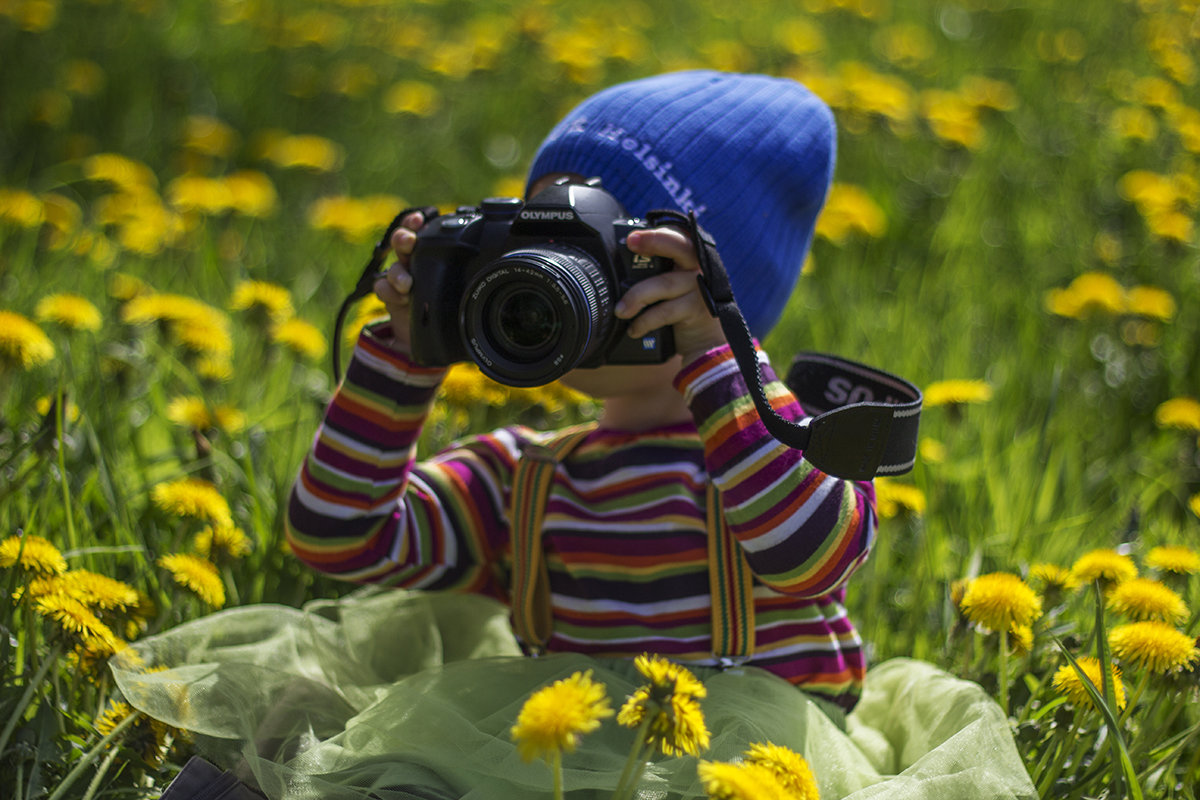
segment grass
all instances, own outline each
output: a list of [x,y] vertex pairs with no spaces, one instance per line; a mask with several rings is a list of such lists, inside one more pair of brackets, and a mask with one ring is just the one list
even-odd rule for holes
[[[848,604],[876,660],[904,654],[930,660],[1000,691],[998,640],[961,615],[961,581],[998,571],[1019,574],[1046,594],[1032,649],[1010,662],[1013,723],[1036,784],[1058,796],[1195,797],[1199,714],[1194,671],[1158,675],[1119,723],[1065,703],[1051,680],[1066,658],[1095,655],[1108,629],[1128,622],[1085,587],[1055,600],[1030,569],[1043,562],[1069,567],[1091,550],[1119,549],[1145,574],[1170,579],[1146,561],[1156,546],[1197,542],[1200,484],[1197,430],[1167,426],[1155,414],[1167,400],[1200,396],[1200,264],[1194,227],[1200,202],[1200,113],[1195,2],[1118,1],[1101,7],[974,0],[957,5],[861,0],[742,4],[666,2],[462,4],[112,0],[14,0],[0,5],[0,308],[34,323],[53,344],[53,359],[16,365],[9,332],[0,331],[0,537],[40,536],[64,554],[67,566],[118,579],[145,598],[103,618],[122,639],[148,635],[208,612],[209,606],[157,564],[160,556],[192,550],[206,520],[169,513],[151,500],[155,487],[190,476],[214,483],[253,550],[237,558],[211,553],[229,605],[335,596],[346,589],[300,567],[283,549],[280,510],[330,391],[328,324],[388,218],[410,202],[451,206],[521,189],[522,172],[542,135],[573,102],[614,81],[694,65],[795,75],[827,98],[839,119],[838,216],[827,210],[813,248],[813,264],[766,347],[778,366],[800,350],[823,350],[879,365],[925,386],[957,378],[988,384],[990,401],[925,409],[923,458],[905,479],[923,502],[886,521],[875,553],[851,585]],[[148,796],[168,780],[185,746],[144,758],[132,747],[144,719],[108,739],[95,725],[113,699],[102,656],[13,596],[34,578],[28,567],[0,568],[2,775],[10,796]],[[168,322],[132,325],[120,282],[132,277],[153,290],[203,302],[207,324],[188,346]],[[325,336],[289,344],[263,311],[230,309],[232,295],[249,279],[285,287],[296,316]],[[175,180],[189,174],[220,180],[248,173],[270,190],[256,206],[232,206],[229,193],[187,201]],[[37,315],[41,299],[78,292],[101,312],[99,329],[74,329]],[[497,424],[477,399],[445,403],[425,450],[468,428]],[[1051,313],[1046,298],[1089,272],[1106,276],[1125,291],[1094,296],[1075,312]],[[200,428],[171,419],[172,402],[187,395],[239,411],[244,423]],[[553,396],[508,395],[510,408],[551,425],[588,412]],[[97,154],[116,154],[145,175],[122,184],[97,176]],[[1173,314],[1129,306],[1135,287],[1153,287],[1173,300]],[[108,764],[100,776],[63,781],[77,765]],[[1139,684],[1147,671],[1117,654],[1126,678]],[[225,357],[225,375],[205,371],[205,357]],[[1194,608],[1195,576],[1175,587]],[[1128,744],[1129,768],[1109,748],[1118,738]],[[1087,746],[1063,750],[1065,725]],[[329,197],[342,202],[321,219],[314,210]],[[1198,634],[1194,609],[1178,629]],[[1155,698],[1179,691],[1178,711]],[[52,398],[76,415],[47,413]]]

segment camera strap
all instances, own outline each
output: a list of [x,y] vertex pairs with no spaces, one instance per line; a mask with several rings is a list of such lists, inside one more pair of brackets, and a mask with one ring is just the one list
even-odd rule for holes
[[421,212],[426,222],[438,216],[440,212],[435,206],[406,208],[397,215],[388,226],[381,239],[376,245],[353,290],[343,301],[335,318],[331,350],[333,377],[335,383],[341,380],[340,355],[340,347],[341,331],[350,308],[354,303],[370,294],[373,290],[374,284],[378,279],[387,256],[391,249],[391,237],[400,226],[405,217],[415,212]]
[[764,381],[752,335],[736,303],[729,279],[712,237],[698,225],[695,215],[660,209],[647,215],[650,224],[676,224],[691,233],[701,270],[697,280],[710,313],[718,319],[764,426],[781,443],[804,451],[805,459],[826,473],[849,480],[868,480],[880,475],[899,475],[911,470],[915,462],[922,394],[914,384],[887,372],[832,355],[805,352],[796,357],[785,381],[809,416],[799,421],[786,420],[772,407],[765,394]]

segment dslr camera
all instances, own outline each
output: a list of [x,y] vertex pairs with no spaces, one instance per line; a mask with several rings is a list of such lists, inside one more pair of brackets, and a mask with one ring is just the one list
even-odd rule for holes
[[624,292],[636,282],[674,269],[671,260],[634,254],[625,246],[628,233],[650,226],[643,220],[629,217],[623,206],[596,181],[580,183],[561,180],[524,202],[517,198],[492,198],[433,219],[421,228],[408,266],[412,276],[411,355],[417,363],[432,367],[473,360],[488,377],[510,386],[541,386],[575,368],[614,364],[658,364],[675,354],[669,326],[636,339],[626,335],[627,321],[615,318],[614,307]]

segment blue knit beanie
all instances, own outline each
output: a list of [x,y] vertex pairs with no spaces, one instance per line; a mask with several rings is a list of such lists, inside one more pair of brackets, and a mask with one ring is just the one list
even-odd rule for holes
[[836,146],[834,118],[827,106],[804,86],[790,79],[699,70],[666,74],[612,86],[592,96],[571,110],[548,135],[536,154],[529,175],[529,184],[548,173],[567,172],[597,178],[636,217],[655,209],[695,211],[700,224],[714,237],[730,277],[736,300],[753,334],[761,340],[778,320],[796,283],[812,238],[816,218],[823,205],[832,179]]

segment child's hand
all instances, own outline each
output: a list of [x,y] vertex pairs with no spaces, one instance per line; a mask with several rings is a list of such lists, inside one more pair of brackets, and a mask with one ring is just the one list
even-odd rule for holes
[[373,289],[390,314],[394,348],[406,354],[410,353],[410,318],[412,277],[408,270],[409,259],[416,243],[416,233],[423,225],[425,220],[420,211],[407,215],[391,237],[391,244],[397,260],[376,280]]
[[618,302],[615,313],[619,318],[631,320],[628,331],[629,335],[636,338],[667,325],[673,326],[676,352],[682,355],[685,364],[709,350],[724,344],[726,339],[717,319],[710,314],[697,283],[700,268],[690,236],[682,230],[671,226],[630,232],[626,243],[633,253],[669,258],[675,263],[675,270],[640,281],[631,287]]

